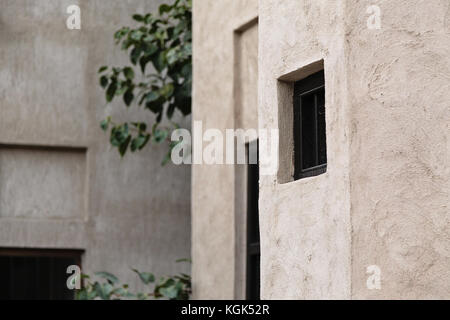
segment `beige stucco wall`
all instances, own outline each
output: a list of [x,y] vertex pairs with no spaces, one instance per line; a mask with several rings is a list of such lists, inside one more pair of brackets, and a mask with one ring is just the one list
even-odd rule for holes
[[[351,113],[350,160],[352,232],[352,297],[357,298],[378,298],[411,299],[450,298],[450,235],[449,184],[450,178],[449,153],[450,92],[450,2],[438,0],[422,1],[377,1],[382,13],[382,30],[368,30],[365,26],[365,6],[357,1],[347,1],[347,60],[348,90]],[[373,264],[378,265],[382,273],[382,290],[368,291],[365,285],[365,268]]]
[[[236,39],[237,33],[249,23],[254,23],[257,13],[257,0],[226,1],[208,0],[194,1],[194,81],[193,104],[193,120],[203,121],[203,130],[214,128],[221,130],[225,134],[225,129],[235,128],[235,119],[248,123],[254,120],[234,108],[236,101],[234,93],[239,70],[254,68],[252,63],[241,60],[244,66],[239,68],[234,57],[236,50],[236,42],[243,44],[242,52],[245,56],[245,45],[257,44],[253,40],[247,41],[246,37],[252,38],[252,30],[241,39]],[[192,235],[193,283],[194,297],[206,299],[231,299],[242,296],[242,286],[236,289],[236,277],[242,277],[236,262],[236,248],[243,244],[236,243],[235,204],[235,167],[231,165],[194,165],[192,173]],[[251,87],[240,88],[247,92],[253,92]],[[203,134],[193,131],[194,137]],[[247,102],[240,99],[240,104]],[[194,149],[198,148],[194,141]]]
[[[449,97],[450,4],[446,1],[376,1],[381,10],[382,30],[368,30],[366,8],[374,3],[370,1],[282,0],[259,0],[259,128],[280,128],[280,165],[278,174],[260,178],[260,201],[262,298],[270,299],[450,298],[450,254],[448,137]],[[232,244],[236,240],[231,203],[237,199],[232,188],[235,171],[226,166],[193,166],[193,233],[194,281],[197,297],[232,297],[233,269],[228,265],[236,256]],[[241,16],[248,16],[249,1],[206,1],[194,6],[195,31],[194,56],[194,118],[204,120],[208,127],[233,128],[233,68],[232,29]],[[292,82],[303,78],[322,67],[325,71],[328,162],[327,174],[316,177],[292,182],[292,120],[291,110]],[[381,273],[381,290],[368,290],[366,268],[372,265],[380,266]]]
[[[289,116],[289,121],[282,120],[292,109],[292,99],[286,99],[285,94],[292,95],[292,81],[301,79],[312,72],[307,67],[323,59],[327,86],[326,94],[328,163],[327,173],[318,177],[292,182],[280,180],[278,176],[260,176],[260,201],[262,298],[269,299],[350,299],[350,212],[348,147],[348,105],[346,99],[346,85],[344,31],[344,4],[340,1],[290,1],[260,1],[260,56],[259,125],[263,128],[280,128],[280,141],[291,140],[293,117]],[[292,144],[280,144],[280,171],[285,170],[282,154],[291,153]]]
[[[132,108],[128,112],[120,101],[106,108],[104,94],[99,85],[97,71],[104,64],[122,66],[129,63],[126,54],[114,45],[113,33],[119,28],[133,23],[130,15],[157,9],[159,1],[133,0],[129,1],[111,0],[70,1],[66,0],[2,0],[0,4],[0,189],[0,247],[55,248],[69,248],[84,249],[83,263],[84,271],[89,273],[104,270],[117,274],[122,281],[132,284],[139,282],[130,267],[151,271],[160,276],[181,271],[188,272],[190,267],[175,264],[175,259],[190,257],[190,167],[159,166],[167,150],[163,147],[148,146],[142,153],[128,155],[123,159],[109,145],[108,136],[99,129],[99,122],[110,114],[117,120],[152,119],[149,112]],[[79,4],[81,8],[81,30],[66,29],[67,7],[72,4]]]
[[[260,6],[260,126],[272,128],[277,126],[276,78],[317,59],[323,59],[326,78],[326,107],[328,158],[328,173],[322,176],[281,185],[269,176],[261,179],[262,263],[263,296],[267,298],[449,298],[450,287],[448,180],[449,66],[450,36],[448,26],[448,12],[450,5],[447,1],[379,1],[382,20],[382,30],[368,30],[367,25],[369,2],[353,1],[331,3],[327,1],[263,1]],[[368,290],[366,268],[372,265],[380,266],[381,273],[381,290]],[[283,109],[279,97],[278,110]]]

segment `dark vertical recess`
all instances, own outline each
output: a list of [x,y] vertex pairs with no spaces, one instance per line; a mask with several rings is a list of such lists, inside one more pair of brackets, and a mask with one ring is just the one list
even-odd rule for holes
[[45,300],[50,299],[50,294],[51,276],[49,272],[50,266],[50,259],[52,258],[46,257],[40,257],[42,258],[38,258],[37,279],[38,289],[39,287],[38,294],[38,299],[41,300]]
[[[259,199],[259,158],[256,164],[248,164],[247,175],[247,287],[247,299],[252,300],[260,300],[260,241],[259,218],[259,207],[258,203]],[[247,145],[248,159],[250,159],[250,150],[254,149],[258,154],[258,142],[256,141]],[[251,148],[251,144],[256,144],[256,148]]]
[[10,295],[10,278],[11,280],[10,271],[10,258],[8,257],[1,257],[0,255],[0,300],[7,300]]

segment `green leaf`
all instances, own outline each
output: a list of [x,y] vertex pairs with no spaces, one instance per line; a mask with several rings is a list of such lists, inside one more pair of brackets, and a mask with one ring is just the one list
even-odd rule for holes
[[150,24],[152,21],[152,14],[150,13],[146,15],[144,21],[146,24]]
[[124,101],[127,106],[130,106],[133,100],[134,100],[134,96],[133,91],[134,90],[130,89],[126,91],[123,97],[123,99]]
[[132,40],[127,38],[128,39],[124,39],[123,43],[122,41],[122,45],[121,49],[124,50],[128,50],[133,43],[133,41]]
[[139,277],[144,284],[148,285],[149,283],[153,283],[155,280],[155,276],[153,274],[145,272],[142,272],[142,273],[135,269],[132,270],[139,275]]
[[150,134],[146,134],[144,135],[140,134],[140,135],[132,140],[130,148],[132,152],[134,152],[138,150],[142,150],[148,142],[149,141],[151,136]]
[[106,98],[107,102],[111,102],[113,100],[117,90],[117,84],[116,82],[112,82],[109,86],[106,92]]
[[151,58],[147,56],[142,56],[139,62],[140,64],[142,74],[145,74],[146,66],[151,60]]
[[145,123],[133,122],[135,123],[132,123],[133,126],[141,132],[147,131],[146,130],[147,128],[147,124]]
[[127,35],[130,30],[130,28],[128,27],[123,27],[114,34],[114,39],[116,39],[116,43],[119,43],[122,38],[126,35]]
[[144,35],[144,34],[145,33],[140,30],[133,30],[131,33],[131,39],[136,41],[140,41]]
[[90,292],[89,291],[87,299],[90,300],[94,300],[97,296],[96,290],[95,292],[94,290]]
[[167,12],[170,12],[172,8],[171,6],[166,4],[162,4],[159,8],[159,14],[162,15]]
[[159,99],[158,101],[153,103],[156,104],[149,107],[154,109],[149,109],[151,110],[157,115],[156,120],[156,124],[159,124],[162,120],[163,115],[163,111],[164,105],[158,103]]
[[106,298],[110,299],[110,296],[114,289],[112,285],[110,283],[106,283],[104,284],[103,285],[103,292]]
[[153,91],[149,92],[146,96],[146,101],[148,102],[152,102],[157,101],[160,97],[160,93],[156,91]]
[[148,134],[143,136],[143,139],[140,138],[142,137],[139,137],[138,148],[140,150],[142,150],[148,142],[150,140],[151,136],[152,135]]
[[136,21],[140,22],[144,21],[144,17],[143,16],[139,14],[136,14],[131,17]]
[[165,166],[170,162],[172,154],[172,149],[168,149],[170,150],[166,153],[166,155],[161,163],[162,166]]
[[165,54],[162,50],[158,55],[154,56],[152,56],[152,62],[156,70],[160,73],[166,68],[166,62],[165,64],[166,57],[165,59]]
[[178,61],[178,48],[173,48],[168,51],[166,56],[167,60],[167,62],[171,65],[172,65]]
[[101,121],[100,125],[102,130],[105,131],[107,131],[108,130],[110,121],[108,119],[104,119],[106,120]]
[[180,282],[176,282],[176,283],[170,286],[163,288],[161,288],[160,292],[167,298],[171,300],[173,300],[177,298],[179,294],[179,293],[182,289],[182,285]]
[[108,78],[106,77],[108,76],[102,76],[100,79],[100,84],[103,89],[104,89],[108,86],[109,82]]
[[133,139],[132,139],[130,147],[131,152],[135,152],[138,149],[137,144],[137,139],[139,138],[135,138]]
[[130,67],[127,67],[123,69],[123,72],[125,76],[128,80],[133,80],[135,76],[134,70]]
[[[116,68],[111,69],[106,66],[99,69],[100,73],[105,72],[99,76],[100,86],[105,90],[106,102],[112,102],[116,96],[122,96],[123,104],[128,107],[132,105],[137,98],[139,105],[145,104],[145,108],[157,116],[152,124],[159,124],[165,115],[169,120],[174,116],[176,108],[184,115],[191,114],[192,78],[192,23],[191,0],[174,0],[173,5],[163,4],[159,8],[159,15],[145,14],[134,14],[132,18],[140,24],[136,27],[124,27],[114,32],[114,39],[118,45],[122,41],[121,48],[127,51],[131,62],[130,67]],[[111,122],[104,120],[99,124],[104,131],[111,129],[110,138],[111,145],[117,147],[122,157],[130,147],[133,152],[141,149],[151,140],[157,143],[167,142],[172,149],[172,144],[167,139],[171,131],[166,129],[149,134],[137,125],[138,133],[133,135],[129,132],[127,124],[112,127]],[[140,83],[133,83],[137,76],[133,66],[138,64],[144,76]],[[170,161],[170,151],[164,161]],[[150,68],[146,68],[150,61],[153,66]],[[111,70],[111,74],[104,71]],[[133,89],[138,89],[139,93]]]
[[116,96],[118,96],[123,95],[126,91],[130,89],[130,88],[127,83],[123,82],[122,81],[121,86],[116,92]]
[[172,103],[168,106],[167,111],[167,115],[168,119],[172,119],[176,106],[176,105]]
[[174,89],[174,85],[171,83],[169,83],[160,89],[160,95],[164,96],[164,97],[168,98],[173,95]]
[[122,70],[123,69],[115,67],[113,68],[112,69],[114,76],[115,76],[117,77],[120,73]]
[[128,124],[124,123],[126,124],[120,125],[122,126],[113,127],[111,131],[111,136],[110,141],[113,146],[118,147],[120,148],[122,144],[124,144],[129,136]]
[[106,272],[96,272],[95,275],[104,279],[113,284],[115,284],[119,281],[117,277],[114,275],[110,273]]
[[143,293],[138,293],[137,296],[138,300],[146,300],[148,299],[148,295]]
[[164,141],[166,140],[169,135],[169,133],[167,130],[157,129],[156,129],[153,135],[152,140],[154,143],[159,144]]
[[132,137],[130,134],[126,139],[119,147],[119,152],[122,157],[124,156],[126,152],[131,141]]
[[188,56],[192,55],[192,44],[189,43],[187,44],[183,47],[183,52],[184,52],[186,56]]
[[[154,53],[158,51],[158,46],[152,43],[146,43],[144,47],[144,51],[145,55],[150,56],[154,54]],[[148,39],[143,39],[146,40]]]
[[104,300],[108,300],[108,299],[105,294],[103,290],[103,286],[99,283],[97,281],[94,285],[94,290],[97,296]]
[[136,65],[140,57],[142,52],[142,48],[140,46],[136,46],[131,52],[130,55],[130,59],[133,64]]
[[98,73],[101,73],[107,70],[109,68],[107,66],[103,66],[99,68]]
[[75,293],[75,300],[79,300],[81,301],[88,300],[88,295],[86,290],[80,290]]

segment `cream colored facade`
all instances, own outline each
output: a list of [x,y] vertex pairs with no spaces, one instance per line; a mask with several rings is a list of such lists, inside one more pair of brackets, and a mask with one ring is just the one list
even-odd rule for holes
[[[194,71],[193,120],[203,121],[203,129],[280,129],[278,172],[260,179],[261,287],[262,299],[413,299],[450,298],[449,124],[450,118],[450,2],[446,0],[194,0]],[[173,263],[177,259],[192,256],[194,299],[245,299],[246,259],[246,167],[227,165],[194,165],[191,174],[189,166],[159,166],[166,150],[149,146],[146,150],[121,160],[97,125],[108,115],[124,120],[151,119],[149,114],[133,108],[127,112],[120,101],[107,108],[98,81],[97,68],[103,64],[126,65],[129,59],[115,47],[112,35],[118,28],[131,23],[131,15],[155,10],[160,1],[130,0],[0,0],[0,248],[84,249],[83,270],[88,273],[104,270],[114,273],[123,281],[138,287],[137,277],[130,271],[131,267],[163,275],[189,271],[189,267]],[[325,72],[328,161],[327,174],[293,182],[293,170],[293,83],[323,68]],[[73,4],[81,5],[82,30],[66,29],[67,7]],[[369,290],[367,268],[376,265],[381,271],[381,289]],[[373,5],[380,7],[381,29],[369,29],[371,13],[366,10]]]
[[[449,121],[450,107],[450,4],[447,0],[414,1],[238,0],[206,0],[194,2],[194,82],[193,119],[202,121],[207,128],[227,129],[254,126],[250,114],[257,114],[259,129],[280,129],[278,174],[260,177],[261,289],[262,299],[415,299],[450,298]],[[243,205],[242,167],[194,165],[192,177],[192,246],[194,293],[196,298],[243,298],[245,273],[245,239],[245,211]],[[293,182],[293,118],[292,109],[293,83],[323,68],[325,72],[328,169],[326,174]],[[381,289],[370,290],[367,285],[367,268],[374,265],[380,268]],[[380,7],[381,29],[371,28],[371,24],[372,4]],[[258,90],[251,88],[256,76],[254,52],[258,52]],[[254,96],[258,96],[257,111],[254,106]]]

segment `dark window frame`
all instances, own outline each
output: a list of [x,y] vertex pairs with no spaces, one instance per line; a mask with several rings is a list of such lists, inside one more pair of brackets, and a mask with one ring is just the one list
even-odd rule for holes
[[[322,128],[326,132],[321,132],[326,138],[321,142],[325,144],[325,153],[321,155],[319,146],[321,133],[319,131],[319,112],[318,95],[323,94],[324,113],[323,116],[325,118],[326,109],[325,108],[325,80],[324,71],[322,70],[299,81],[295,82],[294,87],[294,174],[294,180],[317,176],[326,173],[327,169],[326,124],[325,119]],[[309,132],[309,134],[315,135],[315,145],[313,150],[305,151],[303,144],[303,138],[306,128],[303,127],[303,119],[302,110],[304,107],[309,108],[314,108],[314,132]],[[304,168],[304,157],[306,152],[313,153],[315,158],[315,165]],[[314,95],[314,105],[303,105],[304,98]],[[325,156],[325,162],[321,163],[320,158]]]

